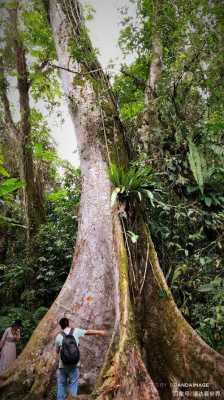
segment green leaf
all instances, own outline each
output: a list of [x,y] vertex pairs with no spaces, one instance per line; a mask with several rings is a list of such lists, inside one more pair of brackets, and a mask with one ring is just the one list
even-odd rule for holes
[[67,195],[67,191],[65,189],[61,189],[59,190],[58,190],[54,192],[49,193],[46,195],[48,200],[52,201],[56,201],[61,199],[65,197]]
[[45,150],[43,144],[41,143],[35,143],[34,146],[34,155],[37,160],[50,161],[51,161],[55,160],[56,156],[55,151],[53,150]]
[[1,165],[0,166],[0,174],[5,177],[9,177],[10,175],[6,169]]
[[201,286],[198,288],[199,293],[200,292],[204,292],[204,293],[208,292],[212,292],[216,289],[213,288],[215,287],[209,284],[206,284]]
[[152,206],[154,207],[155,206],[154,203],[154,197],[153,193],[149,190],[144,190],[144,191],[149,199]]
[[211,197],[206,197],[206,195],[203,199],[206,205],[206,206],[210,207],[212,203],[212,201]]
[[118,193],[120,192],[120,187],[119,189],[118,187],[114,189],[111,195],[111,207],[113,208],[116,202]]
[[202,154],[197,147],[192,141],[189,141],[189,149],[188,158],[191,169],[193,175],[195,180],[197,183],[202,194],[204,193],[204,186],[207,173],[207,167],[206,162]]
[[175,269],[172,279],[172,285],[177,281],[180,276],[185,274],[187,272],[188,266],[186,264],[182,264],[184,265],[181,265]]
[[28,228],[24,225],[23,225],[11,218],[0,215],[0,224],[7,224],[12,226],[16,226],[26,229]]
[[139,191],[137,193],[140,201],[141,203],[142,198],[141,193]]
[[162,289],[159,289],[159,298],[164,299],[164,300],[168,298],[168,292],[167,294],[166,290]]
[[15,178],[9,178],[0,183],[0,196],[2,197],[10,193],[14,192],[14,191],[23,187],[24,187],[24,183],[21,181]]
[[132,243],[136,243],[139,238],[139,235],[138,235],[131,231],[128,231],[127,233],[130,238]]

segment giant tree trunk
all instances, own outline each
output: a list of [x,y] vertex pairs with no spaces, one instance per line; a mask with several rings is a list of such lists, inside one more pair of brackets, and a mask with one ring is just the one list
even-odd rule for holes
[[[130,393],[136,393],[136,398],[142,399],[141,391],[137,389],[142,387],[147,394],[146,398],[158,398],[140,356],[136,341],[130,328],[131,320],[130,303],[128,293],[128,283],[126,274],[127,262],[124,244],[118,222],[113,224],[110,203],[111,188],[107,173],[107,164],[105,159],[109,156],[109,147],[113,147],[111,141],[105,144],[105,127],[102,119],[103,111],[98,107],[96,97],[91,85],[88,80],[78,87],[73,84],[74,75],[64,70],[62,76],[65,92],[68,96],[70,109],[75,125],[81,162],[82,179],[82,190],[78,236],[71,271],[58,297],[47,314],[38,326],[26,348],[13,367],[2,375],[2,396],[7,395],[12,398],[16,395],[18,399],[42,398],[48,389],[55,364],[55,356],[53,346],[54,337],[58,329],[58,320],[66,314],[75,326],[98,328],[106,327],[112,333],[120,350],[117,358],[116,369],[126,362],[127,372],[137,375]],[[87,382],[94,382],[104,359],[105,352],[108,346],[108,341],[104,339],[83,339],[83,345],[81,349],[83,368],[83,379]],[[70,58],[68,50],[68,43],[71,37],[71,33],[67,18],[58,2],[52,1],[50,5],[50,12],[59,60],[63,66],[67,66]],[[116,156],[126,159],[125,153],[118,154],[123,142],[123,136],[116,128],[117,123],[114,115],[108,112],[113,121],[110,136],[114,138]],[[124,376],[124,394],[132,380],[128,379]],[[118,233],[120,241],[118,244],[121,248],[120,253],[114,243],[113,234],[116,240]],[[80,73],[80,65],[74,62],[71,69]],[[114,107],[113,101],[109,99],[110,107]],[[119,324],[120,317],[124,322],[124,326]],[[118,284],[119,275],[121,280],[120,288]],[[119,302],[119,292],[123,294]],[[121,358],[122,354],[126,354],[126,358]],[[132,360],[127,360],[130,353]],[[111,390],[115,388],[111,383]],[[149,388],[145,385],[150,382]],[[122,267],[120,273],[118,267]],[[108,152],[106,156],[105,147]]]
[[[94,382],[101,366],[103,365],[95,390],[95,396],[100,400],[112,399],[129,400],[174,399],[175,395],[172,384],[180,382],[211,383],[216,390],[224,390],[223,374],[224,358],[205,344],[185,321],[175,305],[162,273],[150,235],[142,221],[141,213],[136,227],[141,238],[136,257],[139,262],[135,265],[139,298],[137,302],[131,301],[129,290],[130,276],[130,260],[127,254],[124,238],[125,225],[120,223],[117,208],[111,210],[110,203],[111,188],[107,173],[107,160],[116,159],[126,163],[125,140],[110,91],[102,72],[97,74],[89,72],[97,66],[90,57],[79,63],[70,59],[69,48],[72,38],[79,42],[82,20],[79,4],[76,0],[67,1],[51,0],[50,5],[50,17],[60,64],[82,75],[88,73],[88,79],[82,79],[81,86],[70,71],[62,70],[62,79],[69,102],[70,110],[75,124],[83,179],[78,236],[71,271],[58,297],[35,331],[28,344],[14,366],[3,374],[1,386],[2,399],[39,399],[46,398],[56,363],[53,345],[59,319],[63,316],[68,316],[74,325],[89,328],[107,328],[111,333],[110,344],[104,339],[82,339],[81,351],[83,367],[82,379],[86,382]],[[91,52],[91,44],[87,43],[86,53]],[[136,314],[136,303],[139,309]]]

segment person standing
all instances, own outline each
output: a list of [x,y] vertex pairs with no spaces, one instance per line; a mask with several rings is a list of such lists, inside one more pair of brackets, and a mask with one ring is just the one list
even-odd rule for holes
[[[66,364],[62,361],[62,357],[65,361],[65,356],[63,352],[66,346],[63,342],[67,336],[68,341],[70,338],[70,344],[72,341],[71,335],[75,340],[75,346],[78,347],[80,338],[86,335],[91,335],[106,336],[108,335],[107,331],[103,330],[87,330],[79,328],[70,329],[69,322],[67,318],[63,318],[58,322],[62,330],[56,337],[55,341],[56,351],[59,356],[59,363],[57,371],[57,400],[65,400],[66,389],[67,385],[69,394],[73,396],[77,395],[78,389],[78,385],[79,371],[78,364],[71,365]],[[79,360],[79,351],[77,348],[77,355]],[[69,344],[66,348],[68,349]],[[74,342],[73,344],[74,348]]]
[[11,326],[6,329],[1,339],[0,344],[0,373],[9,368],[16,358],[16,344],[20,339],[21,334],[20,332],[22,324],[21,325],[21,320],[16,320]]

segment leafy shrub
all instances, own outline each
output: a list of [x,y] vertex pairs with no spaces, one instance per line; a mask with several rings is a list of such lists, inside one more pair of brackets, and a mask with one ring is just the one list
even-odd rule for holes
[[224,241],[223,234],[224,212],[209,211],[203,207],[197,202],[182,198],[183,203],[181,203],[179,197],[170,190],[167,189],[163,191],[163,197],[161,202],[155,202],[155,207],[150,209],[150,217],[149,222],[154,241],[160,258],[161,265],[177,304],[187,320],[212,347],[218,350],[224,348],[224,343],[223,339],[224,335],[223,315],[224,311],[223,283],[222,274],[224,262],[223,253]]

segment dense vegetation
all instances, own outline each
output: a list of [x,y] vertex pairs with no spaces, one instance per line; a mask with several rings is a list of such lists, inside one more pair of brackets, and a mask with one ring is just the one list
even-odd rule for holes
[[150,116],[153,128],[150,133],[150,157],[142,148],[138,150],[138,159],[143,169],[151,166],[157,178],[157,185],[151,193],[147,217],[167,281],[184,316],[208,343],[217,350],[223,350],[223,326],[224,298],[223,262],[224,184],[224,154],[223,147],[224,111],[221,99],[223,95],[223,55],[222,51],[223,29],[223,8],[219,2],[191,1],[191,6],[185,2],[165,2],[161,9],[155,10],[151,0],[138,1],[138,15],[137,22],[124,13],[123,28],[120,38],[120,44],[125,53],[134,52],[137,59],[130,65],[123,65],[121,74],[116,77],[114,85],[122,118],[129,130],[130,139],[135,147],[139,133],[138,125],[144,116],[144,97],[148,74],[148,66],[153,56],[152,43],[155,31],[159,34],[162,51],[162,71],[157,84],[152,103],[156,104],[156,117],[157,121],[155,125],[155,114]]
[[[135,162],[125,171],[113,165],[108,173],[113,184],[112,203],[117,197],[127,202],[130,210],[132,202],[147,202],[146,215],[166,278],[178,305],[187,320],[213,348],[221,351],[224,346],[224,292],[223,257],[224,237],[223,233],[224,215],[224,141],[223,72],[223,9],[219,2],[191,1],[191,8],[186,1],[167,1],[162,9],[155,13],[152,0],[138,0],[137,21],[124,15],[119,44],[125,53],[135,53],[135,61],[130,65],[122,65],[122,72],[115,77],[113,86],[123,124],[127,128],[128,138],[135,152]],[[0,121],[1,125],[0,194],[1,198],[0,241],[1,264],[0,269],[0,325],[2,331],[14,318],[22,318],[24,322],[23,345],[58,293],[69,270],[77,228],[77,218],[81,184],[78,171],[65,164],[63,179],[58,175],[57,170],[60,164],[45,119],[36,108],[30,108],[31,139],[29,145],[32,150],[36,185],[40,180],[44,198],[45,218],[39,225],[31,238],[26,235],[27,230],[23,191],[28,182],[20,177],[19,154],[11,156],[13,141],[10,141],[4,96],[18,72],[15,60],[16,47],[12,47],[6,28],[2,54],[9,54],[7,63],[0,61],[4,68],[0,73],[1,106]],[[50,31],[46,27],[46,17],[38,0],[32,2],[33,13],[23,12],[24,30],[20,40],[32,60],[27,67],[31,84],[30,95],[35,102],[41,96],[49,107],[55,107],[59,96],[56,72],[52,66],[55,55]],[[152,101],[154,114],[148,152],[143,145],[136,147],[140,124],[145,115],[144,102],[149,66],[153,58],[152,44],[155,31],[156,24],[162,50],[162,69]],[[128,227],[128,240],[138,245],[139,238],[132,225]],[[127,208],[122,215],[125,226]],[[19,122],[13,124],[18,128]]]
[[23,320],[23,325],[22,348],[30,336],[38,321],[40,320],[54,300],[60,290],[69,271],[70,267],[77,227],[77,214],[80,195],[80,186],[79,171],[69,166],[64,171],[64,177],[57,181],[58,189],[48,194],[45,204],[46,210],[46,222],[40,226],[38,232],[33,240],[32,252],[27,256],[26,239],[23,223],[23,216],[17,206],[15,207],[15,198],[11,199],[10,205],[7,203],[7,214],[11,217],[3,221],[1,228],[4,233],[4,242],[2,238],[2,253],[0,270],[1,276],[1,287],[0,291],[1,309],[0,322],[2,330],[8,326],[12,321],[19,318]]

